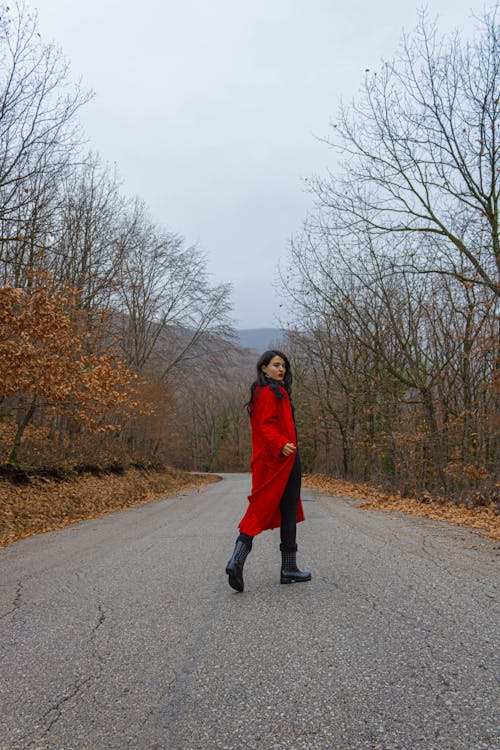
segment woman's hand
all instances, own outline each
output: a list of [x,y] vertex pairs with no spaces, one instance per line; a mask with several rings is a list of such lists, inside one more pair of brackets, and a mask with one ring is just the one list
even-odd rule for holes
[[282,448],[281,453],[286,457],[287,457],[291,455],[297,450],[296,446],[292,443],[288,443]]

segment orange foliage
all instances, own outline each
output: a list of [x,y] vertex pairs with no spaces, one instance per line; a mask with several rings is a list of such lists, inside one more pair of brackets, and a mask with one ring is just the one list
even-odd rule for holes
[[83,324],[83,313],[77,308],[77,297],[71,290],[56,292],[46,282],[31,290],[19,289],[8,286],[0,289],[0,394],[4,397],[12,396],[47,407],[59,414],[66,414],[89,430],[100,431],[114,429],[104,418],[109,412],[119,409],[127,411],[137,407],[137,379],[113,354],[91,353],[91,334],[76,329]]

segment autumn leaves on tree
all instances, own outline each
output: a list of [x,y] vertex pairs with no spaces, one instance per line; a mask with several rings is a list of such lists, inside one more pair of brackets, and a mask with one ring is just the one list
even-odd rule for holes
[[80,428],[98,432],[113,431],[119,427],[112,419],[120,412],[125,413],[137,408],[137,378],[114,356],[108,353],[91,353],[96,344],[92,334],[86,330],[84,315],[77,305],[78,295],[67,293],[55,292],[51,286],[37,284],[35,288],[26,290],[7,286],[0,289],[0,369],[1,395],[4,403],[14,404],[18,415],[17,426],[8,460],[13,465],[18,465],[18,451],[25,431],[37,412],[43,411],[43,420],[49,424],[56,417],[66,417],[69,429]]

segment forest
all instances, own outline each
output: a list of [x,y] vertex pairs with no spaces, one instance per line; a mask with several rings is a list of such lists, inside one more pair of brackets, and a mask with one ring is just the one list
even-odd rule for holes
[[[499,209],[500,162],[498,21],[496,9],[479,19],[473,40],[440,35],[425,13],[392,59],[375,72],[367,72],[356,100],[339,108],[325,143],[325,164],[331,151],[338,155],[338,167],[307,180],[312,209],[293,238],[280,270],[281,292],[287,305],[284,340],[275,342],[293,360],[293,397],[304,468],[309,472],[370,483],[404,493],[426,493],[476,503],[499,499],[499,304],[500,272]],[[39,38],[36,15],[23,5],[0,5],[0,444],[2,466],[34,470],[80,466],[169,465],[196,471],[248,471],[250,437],[245,405],[257,355],[238,346],[231,322],[231,284],[211,284],[205,254],[175,231],[156,224],[142,200],[125,196],[116,170],[88,148],[78,117],[93,95],[71,81],[68,65],[60,51]]]
[[124,197],[116,171],[87,148],[77,115],[92,95],[70,81],[68,64],[58,49],[41,41],[35,14],[22,4],[11,7],[0,5],[0,41],[2,57],[0,119],[0,393],[2,461],[12,466],[40,467],[123,462],[159,462],[170,458],[170,447],[175,453],[178,434],[176,412],[189,397],[189,386],[184,387],[186,368],[195,360],[199,371],[224,358],[232,345],[229,284],[211,285],[203,252],[186,244],[182,236],[155,224],[142,200]]
[[316,470],[395,487],[403,492],[427,492],[463,499],[498,497],[499,333],[500,246],[499,239],[499,32],[496,11],[479,19],[476,38],[466,43],[457,34],[442,38],[423,12],[416,33],[405,37],[395,58],[375,73],[367,73],[359,98],[351,105],[340,107],[328,145],[341,153],[342,170],[308,181],[315,207],[291,243],[289,262],[282,272],[282,285],[290,302],[293,323],[289,338],[298,375],[296,397],[309,464]]

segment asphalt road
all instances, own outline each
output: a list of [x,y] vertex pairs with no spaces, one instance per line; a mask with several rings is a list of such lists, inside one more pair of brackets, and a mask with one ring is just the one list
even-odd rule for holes
[[12,544],[0,556],[0,743],[1,750],[213,750],[362,750],[499,750],[500,740],[495,704],[499,646],[495,622],[495,584],[498,579],[498,545],[474,532],[420,518],[359,509],[354,501],[333,498],[309,491],[304,493],[307,521],[299,527],[299,564],[313,572],[312,582],[284,586],[279,583],[279,532],[267,532],[256,539],[245,568],[246,591],[240,595],[228,587],[224,569],[234,544],[236,523],[244,512],[250,480],[249,475],[226,475],[222,482]]

